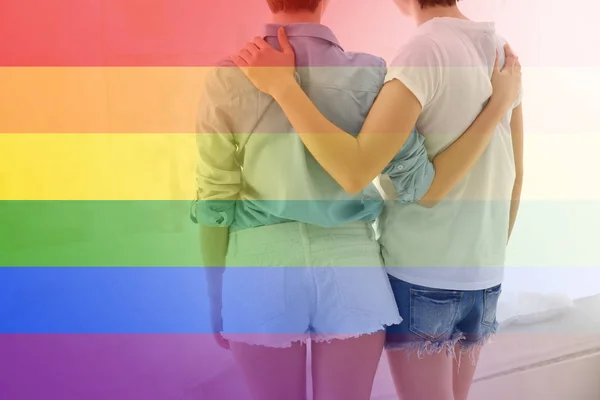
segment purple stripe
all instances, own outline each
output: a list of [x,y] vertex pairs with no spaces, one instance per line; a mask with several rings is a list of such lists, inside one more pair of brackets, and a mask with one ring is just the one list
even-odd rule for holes
[[211,335],[0,335],[0,398],[8,400],[108,400],[147,400],[228,399],[245,400],[247,395],[243,381],[234,366],[230,353],[217,348]]

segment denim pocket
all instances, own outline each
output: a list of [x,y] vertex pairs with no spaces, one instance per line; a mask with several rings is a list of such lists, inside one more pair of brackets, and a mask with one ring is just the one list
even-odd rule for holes
[[428,341],[435,341],[453,332],[460,309],[463,293],[456,291],[421,289],[412,288],[410,291],[410,331]]
[[484,292],[484,306],[482,318],[482,325],[489,327],[493,325],[496,321],[496,317],[498,301],[501,293],[501,287],[500,285],[493,288],[486,289]]

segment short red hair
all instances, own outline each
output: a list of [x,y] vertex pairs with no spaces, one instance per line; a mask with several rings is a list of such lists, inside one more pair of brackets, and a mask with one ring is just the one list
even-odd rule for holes
[[286,12],[297,12],[302,11],[315,12],[318,6],[321,4],[322,0],[267,0],[269,7],[273,13]]

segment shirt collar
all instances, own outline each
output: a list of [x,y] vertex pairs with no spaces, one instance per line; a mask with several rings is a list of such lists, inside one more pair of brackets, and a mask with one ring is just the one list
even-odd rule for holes
[[292,24],[287,24],[283,25],[279,24],[266,24],[264,30],[264,37],[277,37],[277,31],[280,26],[285,27],[287,36],[290,37],[311,37],[325,40],[333,44],[343,50],[336,37],[332,31],[325,25],[314,23],[296,23]]

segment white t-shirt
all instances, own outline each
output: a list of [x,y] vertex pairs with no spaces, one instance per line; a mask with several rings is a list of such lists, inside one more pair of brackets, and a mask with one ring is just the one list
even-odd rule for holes
[[[515,178],[515,167],[510,126],[511,112],[498,125],[489,146],[479,161],[461,182],[451,191],[446,199],[433,208],[425,208],[416,204],[403,205],[396,202],[388,204],[380,220],[382,252],[390,275],[413,284],[434,288],[457,290],[478,290],[494,287],[502,282],[506,245],[508,237],[510,201]],[[388,69],[386,81],[397,79],[410,89],[423,106],[416,127],[424,137],[429,157],[433,157],[453,143],[475,120],[492,93],[491,78],[497,49],[500,50],[500,65],[504,63],[503,39],[496,35],[494,24],[449,18],[435,18],[420,26],[416,34],[404,47]]]

